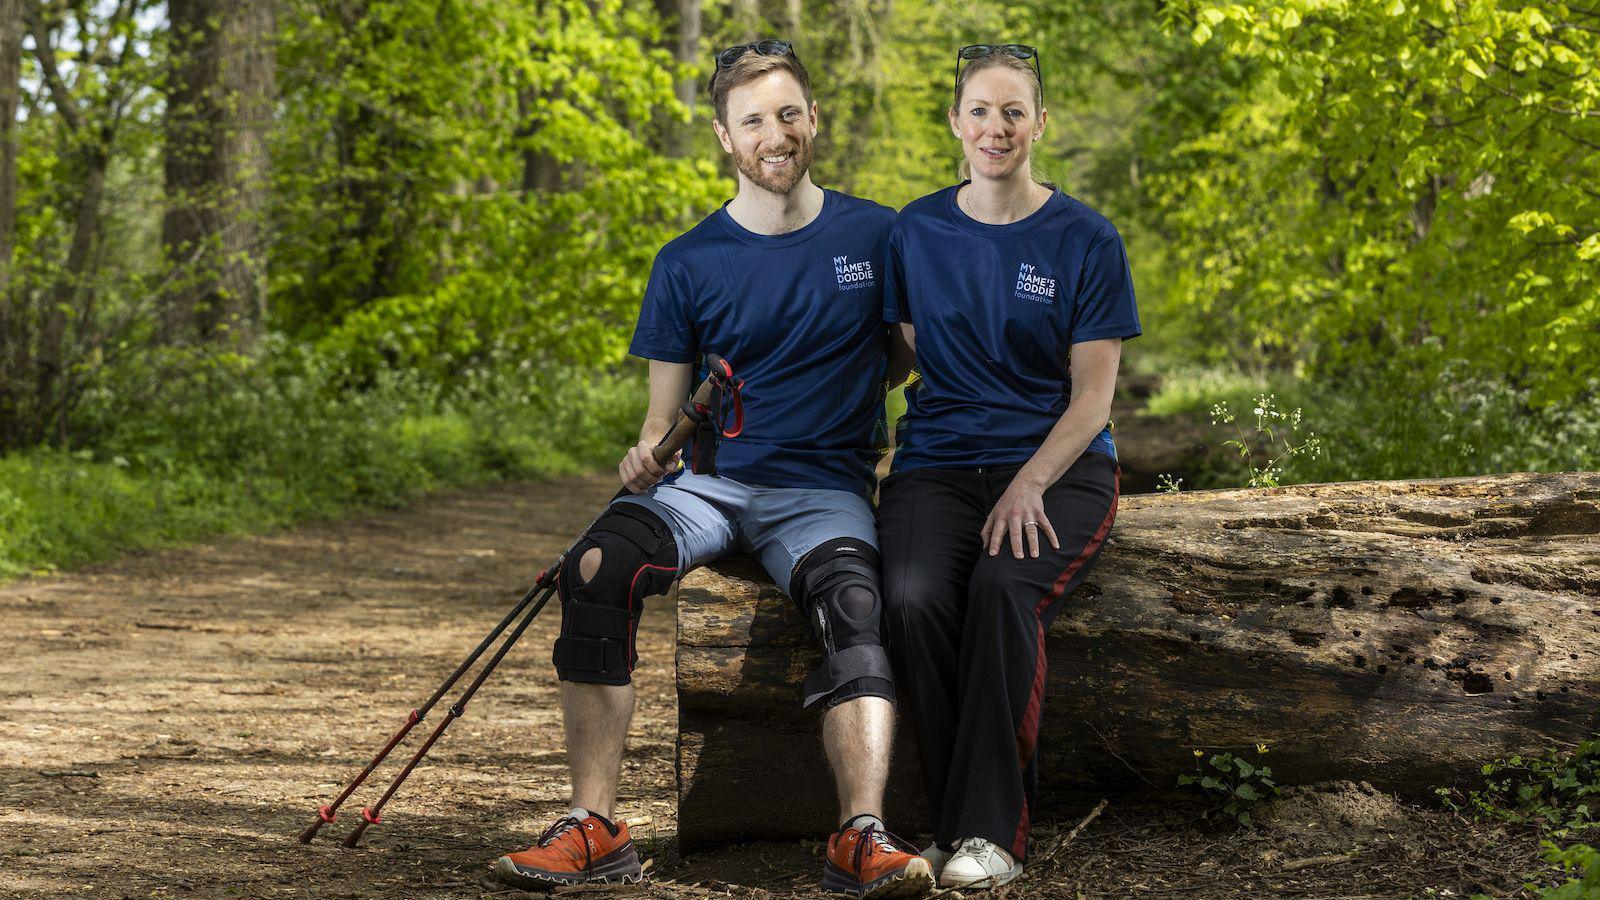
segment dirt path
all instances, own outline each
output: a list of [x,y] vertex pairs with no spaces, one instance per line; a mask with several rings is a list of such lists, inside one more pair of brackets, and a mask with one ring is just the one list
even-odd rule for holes
[[[78,574],[0,586],[0,630],[7,644],[0,670],[0,892],[120,896],[184,892],[254,896],[471,895],[485,862],[566,807],[559,713],[547,654],[560,618],[548,610],[398,796],[357,854],[336,846],[367,792],[310,848],[292,838],[452,668],[600,508],[615,487],[599,477],[534,486],[504,486],[437,497],[411,511],[138,557]],[[645,834],[673,832],[675,705],[672,684],[673,617],[656,613],[640,631],[639,707],[621,810],[630,818],[652,817]],[[40,772],[93,772],[94,778]]]
[[[497,486],[430,498],[416,509],[128,559],[76,574],[0,586],[0,828],[0,896],[520,897],[484,880],[488,863],[508,847],[520,847],[567,804],[560,724],[548,652],[559,618],[547,611],[355,852],[337,846],[346,828],[396,768],[387,768],[309,848],[294,837],[365,761],[599,509],[614,487],[598,476],[531,486]],[[1009,893],[1031,897],[1411,896],[1514,892],[1535,866],[1536,840],[1357,795],[1287,803],[1276,827],[1241,832],[1197,825],[1198,810],[1167,798],[1116,802],[1064,852],[1057,844],[1078,819],[1039,822],[1034,833],[1038,858]],[[657,605],[640,628],[639,704],[620,807],[653,858],[655,881],[643,892],[654,897],[812,894],[821,865],[819,843],[753,845],[675,861],[673,615]]]

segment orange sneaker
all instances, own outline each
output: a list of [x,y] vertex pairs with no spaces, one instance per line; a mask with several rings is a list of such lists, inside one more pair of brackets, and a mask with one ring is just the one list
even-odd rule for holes
[[546,891],[553,886],[589,883],[608,884],[639,883],[643,875],[641,864],[624,821],[610,823],[598,816],[590,815],[582,819],[567,814],[550,826],[531,848],[500,857],[492,868],[500,879],[516,886]]
[[869,824],[863,829],[847,826],[830,837],[822,884],[823,890],[851,894],[861,898],[893,898],[921,896],[932,888],[934,881],[929,863],[911,845],[874,824]]

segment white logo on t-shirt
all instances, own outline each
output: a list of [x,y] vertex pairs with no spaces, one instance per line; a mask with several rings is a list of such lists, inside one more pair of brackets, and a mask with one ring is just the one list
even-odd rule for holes
[[1052,305],[1056,295],[1057,279],[1040,274],[1036,266],[1022,262],[1019,269],[1014,295],[1019,298]]
[[851,290],[870,287],[876,285],[871,260],[851,262],[849,256],[833,256],[833,263],[839,290]]

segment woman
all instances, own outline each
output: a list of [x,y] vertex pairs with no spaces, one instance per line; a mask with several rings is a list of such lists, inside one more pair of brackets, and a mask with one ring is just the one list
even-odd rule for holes
[[1021,45],[978,45],[961,49],[949,124],[964,149],[963,183],[920,199],[902,210],[889,243],[884,312],[922,371],[899,426],[893,473],[883,485],[878,521],[885,565],[886,621],[899,688],[914,721],[934,827],[934,843],[925,853],[944,887],[995,887],[1020,875],[1037,784],[1037,739],[1046,670],[1044,639],[1050,623],[1097,556],[1114,518],[1119,474],[1108,424],[1121,341],[1141,333],[1122,239],[1108,221],[1079,201],[1033,179],[1028,160],[1047,123],[1035,50]]

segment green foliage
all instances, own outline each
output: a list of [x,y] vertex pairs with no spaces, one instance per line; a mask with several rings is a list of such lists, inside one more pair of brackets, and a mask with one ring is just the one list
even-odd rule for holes
[[[1559,4],[1534,7],[1490,0],[1330,3],[1290,0],[1233,3],[1187,0],[1162,7],[1164,31],[1158,35],[1119,5],[1126,27],[1058,26],[1070,37],[1076,29],[1109,47],[1081,57],[1095,101],[1132,94],[1140,110],[1085,167],[1086,184],[1131,237],[1142,303],[1155,337],[1197,361],[1262,361],[1276,370],[1330,377],[1401,362],[1435,379],[1447,364],[1466,365],[1474,378],[1499,378],[1540,406],[1575,402],[1600,372],[1600,195],[1591,188],[1600,178],[1600,34],[1585,10]],[[1065,18],[1057,4],[1039,2],[1039,17]]]
[[1600,825],[1600,737],[1583,742],[1569,750],[1553,750],[1539,757],[1514,756],[1482,766],[1483,787],[1463,792],[1454,788],[1437,788],[1436,792],[1446,806],[1453,810],[1511,823],[1533,825],[1558,837]]
[[655,250],[732,192],[709,159],[668,158],[651,141],[654,120],[689,116],[673,94],[673,62],[662,48],[653,10],[624,0],[554,0],[511,6],[386,0],[332,13],[320,4],[288,3],[280,59],[286,115],[275,135],[274,219],[280,236],[274,255],[273,304],[279,323],[296,336],[315,339],[362,375],[396,364],[447,379],[499,352],[552,362],[613,363],[621,358]]
[[[1593,398],[1600,395],[1600,384],[1573,401],[1536,406],[1530,389],[1510,386],[1504,379],[1474,377],[1465,365],[1450,365],[1432,379],[1400,366],[1351,372],[1340,379],[1312,381],[1286,376],[1253,377],[1191,370],[1175,373],[1151,399],[1148,414],[1206,416],[1214,403],[1251,409],[1260,393],[1273,393],[1282,405],[1316,410],[1323,453],[1318,457],[1300,456],[1281,479],[1286,483],[1439,477],[1526,471],[1567,471],[1600,469],[1600,407]],[[1240,477],[1232,462],[1210,457],[1190,476],[1197,488],[1238,486]]]
[[[1435,793],[1446,808],[1476,817],[1532,827],[1559,840],[1575,834],[1592,834],[1600,819],[1600,735],[1567,750],[1552,750],[1537,757],[1514,756],[1482,765],[1482,789],[1435,788]],[[1543,900],[1600,900],[1600,852],[1588,844],[1574,843],[1564,847],[1548,839],[1542,841],[1546,860],[1556,865],[1565,881],[1551,888],[1529,883],[1525,887]]]
[[1270,768],[1260,765],[1260,756],[1266,752],[1266,745],[1257,745],[1257,757],[1254,763],[1228,752],[1213,754],[1201,766],[1201,759],[1205,754],[1200,750],[1194,751],[1197,775],[1179,775],[1176,784],[1195,788],[1215,804],[1213,812],[1219,812],[1248,827],[1251,823],[1251,811],[1256,803],[1277,793],[1278,789]]
[[[0,457],[0,577],[104,558],[118,552],[221,532],[252,531],[336,513],[348,506],[396,506],[427,490],[507,478],[526,479],[583,471],[613,461],[634,439],[645,395],[639,374],[514,365],[468,372],[448,391],[413,372],[382,373],[360,392],[345,389],[346,369],[276,337],[258,358],[224,355],[172,361],[155,393],[133,404],[111,391],[91,398],[87,412],[101,436],[97,448],[66,452],[39,449]],[[138,383],[141,373],[120,372],[123,383]]]
[[1565,876],[1578,875],[1555,887],[1539,890],[1537,896],[1543,900],[1600,900],[1600,850],[1585,844],[1575,844],[1562,848],[1546,840],[1544,844],[1547,861],[1557,864]]

